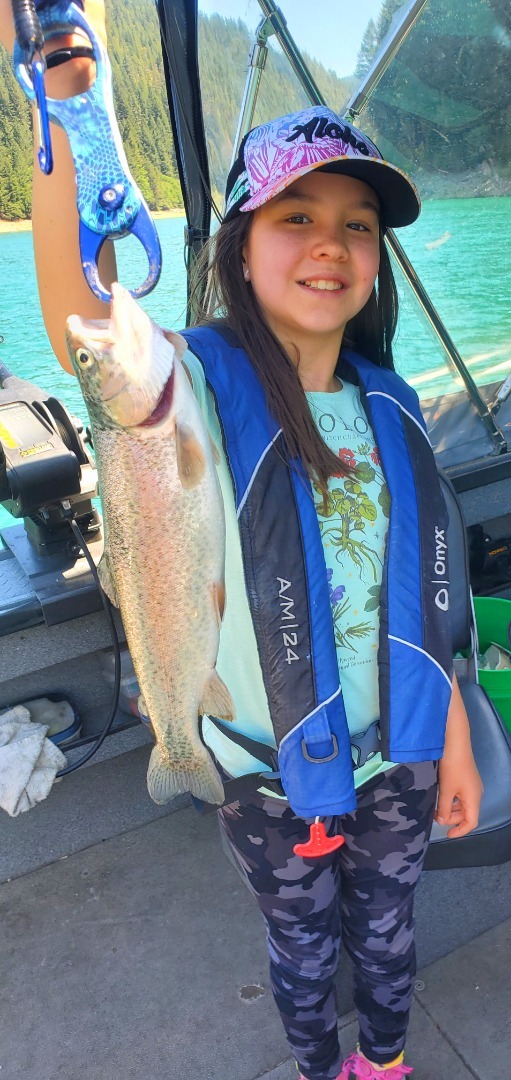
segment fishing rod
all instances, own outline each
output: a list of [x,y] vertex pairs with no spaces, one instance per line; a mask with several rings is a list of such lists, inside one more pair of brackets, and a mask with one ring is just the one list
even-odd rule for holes
[[[161,248],[157,232],[146,203],[130,172],[114,111],[110,62],[104,44],[88,20],[78,0],[11,0],[16,32],[14,66],[17,79],[29,99],[35,103],[40,135],[38,160],[43,173],[50,174],[53,166],[50,119],[65,130],[76,170],[80,252],[83,272],[91,291],[100,299],[109,302],[112,293],[100,282],[98,267],[99,254],[105,241],[118,239],[132,233],[141,241],[148,259],[148,274],[143,284],[129,291],[138,300],[155,288],[161,273]],[[77,95],[61,100],[46,97],[44,80],[45,70],[78,55],[85,55],[94,60],[97,69],[93,85]],[[57,49],[45,59],[42,48],[53,39],[78,33],[85,37],[89,44]]]

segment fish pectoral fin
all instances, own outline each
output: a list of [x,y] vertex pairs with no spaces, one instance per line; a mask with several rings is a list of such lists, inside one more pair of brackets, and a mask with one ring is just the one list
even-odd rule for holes
[[157,745],[152,751],[150,756],[147,777],[147,785],[149,794],[152,800],[159,805],[163,805],[180,794],[188,792],[205,802],[220,805],[224,802],[225,795],[222,782],[209,754],[205,749],[202,757],[188,767],[172,767],[162,756]]
[[197,487],[205,475],[206,469],[206,459],[202,448],[193,430],[187,425],[180,421],[176,421],[176,449],[178,474],[183,488],[188,490]]
[[235,707],[230,692],[218,674],[214,669],[204,689],[201,703],[199,709],[199,713],[214,716],[227,721],[234,721],[236,714]]
[[[179,358],[182,362],[184,356],[188,349],[188,345],[184,337],[180,334],[173,331],[161,328],[163,335],[176,351]],[[192,380],[186,368],[186,372],[193,386]]]
[[107,556],[105,551],[100,559],[97,568],[97,570],[101,586],[108,598],[115,607],[119,607],[115,586],[111,575]]
[[215,583],[212,587],[214,613],[217,621],[218,628],[220,628],[224,614],[226,598],[225,585],[224,581]]

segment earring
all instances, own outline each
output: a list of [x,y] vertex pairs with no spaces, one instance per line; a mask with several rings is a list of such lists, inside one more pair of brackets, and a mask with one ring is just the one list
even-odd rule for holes
[[249,267],[245,267],[243,273],[244,279],[245,281],[249,281],[250,277],[250,272],[248,268]]

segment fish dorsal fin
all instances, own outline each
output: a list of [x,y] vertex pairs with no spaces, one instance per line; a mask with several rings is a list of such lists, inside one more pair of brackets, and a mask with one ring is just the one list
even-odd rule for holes
[[233,721],[236,715],[234,703],[228,689],[214,668],[203,692],[202,699],[200,704],[199,713],[203,715],[211,715],[227,721]]
[[197,487],[205,475],[206,467],[206,459],[202,448],[193,430],[187,425],[181,421],[176,421],[176,446],[178,474],[183,488],[188,490]]

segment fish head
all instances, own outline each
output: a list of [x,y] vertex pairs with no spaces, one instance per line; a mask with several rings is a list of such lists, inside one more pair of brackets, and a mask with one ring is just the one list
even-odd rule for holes
[[172,383],[176,348],[121,284],[113,283],[110,319],[90,321],[75,315],[69,316],[66,326],[66,338],[68,351],[92,420],[106,428],[137,428],[147,422],[157,410]]

